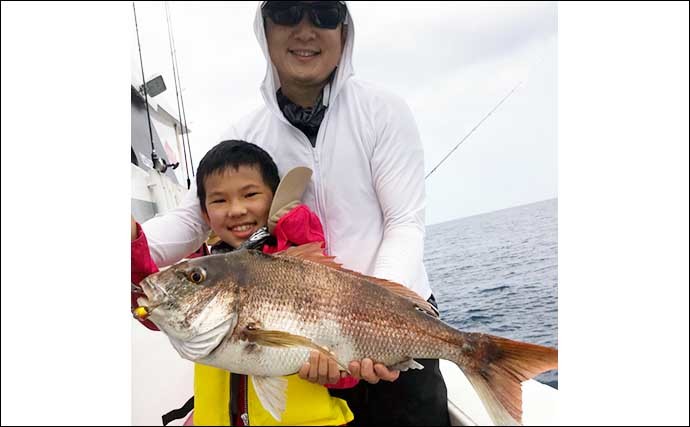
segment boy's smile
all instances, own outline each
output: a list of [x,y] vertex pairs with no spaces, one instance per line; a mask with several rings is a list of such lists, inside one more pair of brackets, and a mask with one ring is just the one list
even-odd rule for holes
[[256,222],[250,222],[244,223],[238,225],[226,227],[236,236],[239,239],[245,240],[257,229]]
[[273,194],[271,190],[264,182],[258,167],[243,165],[236,169],[231,168],[209,175],[204,182],[206,193],[205,205],[207,212],[204,216],[209,225],[213,230],[223,241],[236,248],[252,235],[254,231],[266,225]]

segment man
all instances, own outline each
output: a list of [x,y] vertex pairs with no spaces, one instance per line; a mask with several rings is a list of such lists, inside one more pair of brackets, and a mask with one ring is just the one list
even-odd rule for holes
[[[302,201],[315,212],[322,222],[328,250],[346,268],[401,283],[428,300],[434,301],[423,264],[425,189],[423,151],[417,128],[409,108],[402,99],[377,87],[353,78],[352,55],[354,40],[354,28],[351,14],[344,2],[264,2],[259,5],[254,26],[256,35],[267,61],[266,75],[261,90],[266,105],[245,117],[227,131],[220,139],[243,139],[261,146],[275,159],[281,175],[299,165],[312,168],[313,176]],[[354,377],[364,379],[354,389],[340,391],[355,414],[354,424],[448,425],[446,389],[436,360],[420,361],[426,368],[399,373],[365,359],[349,366]],[[158,265],[172,264],[200,245],[208,234],[193,188],[180,207],[172,212],[143,224],[154,259]],[[300,372],[301,377],[321,382],[330,381],[335,364],[313,358]]]

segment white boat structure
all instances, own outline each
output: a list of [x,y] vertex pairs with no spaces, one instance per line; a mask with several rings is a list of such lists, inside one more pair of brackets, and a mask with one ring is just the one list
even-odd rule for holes
[[[183,134],[185,127],[161,105],[145,95],[136,82],[131,85],[131,214],[140,223],[165,212],[177,206],[186,192],[186,164],[173,168],[164,165],[184,161]],[[171,410],[182,406],[193,393],[193,364],[179,357],[164,334],[148,329],[132,318],[132,425],[162,425],[161,416]],[[159,167],[155,167],[151,149],[151,138],[153,138],[153,146],[160,159]],[[148,97],[148,110],[151,120],[151,132],[149,132],[146,102]],[[174,421],[169,425],[181,425],[183,421]]]
[[[176,207],[187,190],[185,183],[187,174],[186,167],[162,167],[166,164],[181,162],[184,158],[183,134],[187,129],[161,105],[148,98],[151,121],[151,134],[147,124],[145,97],[138,87],[132,86],[132,130],[131,193],[132,213],[137,221],[141,222]],[[132,318],[132,425],[162,425],[161,416],[171,410],[181,407],[193,393],[193,364],[181,358],[173,348],[164,334],[148,330]],[[493,425],[477,394],[461,370],[451,362],[441,360],[441,368],[448,390],[448,405],[452,426]],[[558,393],[556,389],[533,380],[523,382],[523,425],[558,425]],[[155,150],[162,159],[156,168],[151,155],[151,136]],[[169,425],[182,425],[183,420],[176,420]]]
[[[150,116],[151,132],[149,132],[149,122],[144,94],[140,88],[132,84],[131,92],[131,211],[137,221],[142,222],[156,215],[167,211],[178,205],[187,189],[182,183],[186,181],[187,168],[183,144],[183,133],[187,131],[182,124],[162,106],[149,97],[148,102],[148,115]],[[152,150],[152,144],[158,158],[155,166]],[[162,83],[162,77],[152,78]]]
[[[462,371],[452,362],[445,360],[440,360],[440,368],[447,386],[448,398],[448,407],[452,426],[473,426],[494,425],[476,392]],[[523,425],[529,426],[548,425],[559,425],[558,416],[558,390],[550,386],[534,380],[529,380],[522,383]]]

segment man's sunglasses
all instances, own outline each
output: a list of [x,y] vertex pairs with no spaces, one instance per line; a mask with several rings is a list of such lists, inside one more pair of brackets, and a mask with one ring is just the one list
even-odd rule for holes
[[294,1],[268,1],[262,9],[262,15],[264,18],[268,17],[276,24],[286,26],[295,26],[302,20],[305,11],[309,11],[309,17],[312,23],[315,27],[327,29],[334,29],[345,20],[347,9],[343,3],[336,1],[318,1],[309,3]]

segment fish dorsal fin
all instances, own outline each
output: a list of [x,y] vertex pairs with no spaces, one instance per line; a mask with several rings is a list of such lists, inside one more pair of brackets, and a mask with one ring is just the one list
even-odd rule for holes
[[280,252],[274,255],[281,257],[289,257],[313,262],[324,265],[330,268],[347,273],[376,284],[387,289],[392,292],[413,302],[418,309],[434,317],[438,317],[438,312],[434,306],[420,297],[417,293],[406,287],[398,283],[387,280],[365,275],[342,267],[342,265],[334,261],[335,257],[323,255],[321,244],[323,243],[315,242],[299,246],[291,247],[286,250]]
[[323,254],[322,242],[313,242],[298,246],[294,246],[273,255],[280,257],[288,257],[311,261],[317,263],[325,265],[335,269],[342,269],[341,264],[334,261],[335,257],[333,256],[327,256]]

